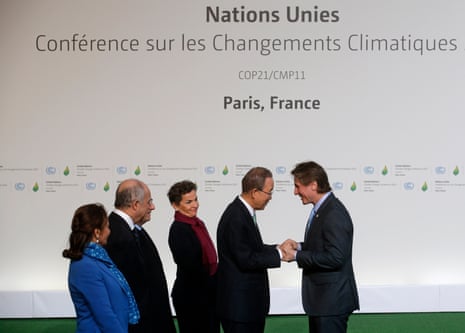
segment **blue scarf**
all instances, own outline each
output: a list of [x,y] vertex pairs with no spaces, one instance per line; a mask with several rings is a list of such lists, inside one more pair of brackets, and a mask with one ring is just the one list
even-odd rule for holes
[[111,272],[115,277],[126,294],[128,298],[129,302],[129,324],[136,324],[140,317],[139,311],[134,297],[132,292],[127,282],[122,273],[121,273],[108,255],[105,249],[101,246],[91,241],[84,250],[84,254],[88,256],[96,259],[102,262],[109,268]]

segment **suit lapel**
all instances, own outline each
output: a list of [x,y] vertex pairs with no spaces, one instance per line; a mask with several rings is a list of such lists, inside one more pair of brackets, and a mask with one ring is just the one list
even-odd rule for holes
[[335,198],[333,193],[331,193],[325,200],[318,209],[316,213],[313,218],[312,222],[308,231],[305,238],[304,242],[306,242],[311,238],[312,232],[313,231],[314,232],[321,227],[320,225],[325,220],[321,218],[325,215],[325,210],[328,204]]
[[252,216],[251,216],[249,211],[242,201],[238,198],[237,197],[237,202],[244,216],[244,221],[246,225],[247,229],[249,229],[255,236],[257,243],[261,245],[263,243],[260,232],[258,226],[254,221]]
[[257,238],[257,242],[258,240],[259,244],[263,244],[263,242],[259,229],[258,224],[257,224],[253,221],[253,217],[252,219],[252,223],[255,234]]

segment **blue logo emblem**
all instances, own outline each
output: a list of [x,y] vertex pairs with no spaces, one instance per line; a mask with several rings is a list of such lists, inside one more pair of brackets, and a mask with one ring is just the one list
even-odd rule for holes
[[54,175],[56,172],[56,168],[51,166],[50,166],[45,169],[47,170],[45,170],[47,175]]
[[284,174],[286,172],[286,168],[283,166],[280,166],[276,167],[276,173],[279,174]]
[[90,191],[92,191],[96,189],[96,183],[92,182],[88,182],[87,184],[86,182],[86,189]]
[[25,188],[25,184],[21,182],[19,182],[15,184],[15,189],[18,191],[23,191]]
[[414,183],[410,182],[406,182],[405,184],[404,182],[404,189],[409,191],[414,189],[415,186]]
[[333,188],[336,190],[342,190],[343,188],[343,183],[341,182],[337,182],[333,183]]
[[441,175],[446,173],[446,168],[442,166],[437,166],[435,169],[435,173],[437,174],[441,174]]
[[215,172],[215,167],[213,166],[208,166],[204,168],[204,172],[207,174],[214,174]]
[[118,174],[123,175],[127,173],[127,167],[123,166],[120,166],[116,168],[117,175]]
[[365,168],[364,166],[363,172],[366,174],[373,174],[374,172],[374,167],[370,166],[366,166]]

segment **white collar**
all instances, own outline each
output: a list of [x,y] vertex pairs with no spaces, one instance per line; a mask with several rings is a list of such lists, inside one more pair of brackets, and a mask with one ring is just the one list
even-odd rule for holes
[[115,208],[113,212],[115,213],[125,220],[125,221],[128,225],[131,231],[133,230],[136,225],[135,224],[130,216],[126,213],[121,210]]
[[246,207],[248,209],[249,213],[252,217],[255,215],[255,211],[244,199],[240,194],[239,197],[239,198]]

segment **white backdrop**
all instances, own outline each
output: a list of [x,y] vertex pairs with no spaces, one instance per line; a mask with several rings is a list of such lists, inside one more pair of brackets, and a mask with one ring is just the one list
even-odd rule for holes
[[[215,240],[217,220],[226,206],[240,191],[240,179],[249,168],[258,164],[272,169],[275,177],[275,195],[266,210],[257,217],[265,242],[278,243],[289,237],[300,240],[310,207],[304,207],[294,195],[290,171],[297,162],[312,159],[326,167],[336,195],[346,204],[354,220],[354,263],[363,311],[435,311],[464,309],[465,282],[463,205],[465,161],[461,150],[464,139],[462,107],[463,103],[465,27],[462,15],[465,9],[464,1],[407,1],[376,2],[367,0],[310,2],[254,1],[238,4],[227,1],[206,2],[116,1],[1,1],[0,10],[0,316],[66,316],[72,314],[66,283],[68,261],[60,256],[66,246],[72,213],[81,204],[100,201],[111,211],[115,188],[120,180],[134,176],[150,184],[156,207],[147,228],[158,246],[171,288],[176,269],[167,244],[167,235],[173,212],[165,195],[171,183],[189,178],[199,184],[200,213]],[[300,313],[300,273],[295,264],[283,264],[281,269],[270,270],[273,313]],[[312,14],[297,22],[287,15],[287,7]],[[319,101],[305,108],[291,107],[293,100]],[[270,102],[272,95],[284,100],[281,110]]]

